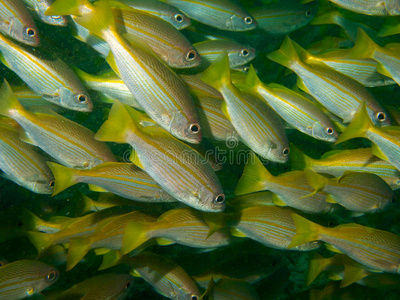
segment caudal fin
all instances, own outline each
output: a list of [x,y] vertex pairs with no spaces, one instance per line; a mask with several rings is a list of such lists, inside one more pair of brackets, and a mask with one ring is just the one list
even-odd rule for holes
[[81,238],[76,238],[70,239],[69,244],[69,246],[67,258],[66,271],[69,271],[79,263],[89,251],[91,249],[91,245],[92,243],[90,237],[85,237]]
[[326,269],[326,267],[330,265],[332,259],[328,258],[324,258],[324,257],[317,253],[314,253],[314,254],[309,263],[309,265],[307,277],[307,285],[310,285],[319,275],[322,272]]
[[52,234],[50,234],[39,232],[29,231],[26,233],[28,238],[35,247],[37,249],[39,257],[46,249],[48,249],[53,244]]
[[11,88],[6,80],[5,79],[0,89],[0,115],[2,115],[8,117],[13,118],[11,111],[12,110],[22,111],[24,109],[15,96]]
[[223,86],[227,84],[231,84],[231,77],[229,64],[229,60],[228,56],[225,51],[216,61],[212,63],[210,67],[209,67],[202,73],[197,76],[206,83],[218,90]]
[[56,163],[48,162],[47,163],[47,164],[51,170],[54,176],[55,180],[52,197],[69,187],[79,182],[77,179],[76,173],[79,171],[77,170],[60,165]]
[[151,224],[142,223],[136,222],[130,222],[126,224],[122,241],[121,254],[124,255],[135,249],[150,239],[152,237],[148,234],[151,229]]
[[252,152],[248,155],[248,159],[242,175],[235,190],[234,194],[237,195],[248,194],[254,192],[265,190],[267,188],[266,184],[272,176],[269,172],[264,166],[256,155]]
[[121,255],[120,251],[116,250],[112,250],[103,255],[103,260],[98,270],[103,270],[114,266],[118,264],[122,261],[123,256]]
[[279,49],[268,54],[267,57],[271,60],[286,67],[290,69],[293,62],[298,62],[300,59],[293,43],[291,39],[287,36],[286,36],[280,48],[281,49]]
[[321,226],[308,220],[305,218],[296,214],[292,214],[292,217],[294,221],[296,228],[296,234],[294,235],[292,240],[288,247],[287,246],[288,249],[302,245],[319,239],[319,234],[320,228]]

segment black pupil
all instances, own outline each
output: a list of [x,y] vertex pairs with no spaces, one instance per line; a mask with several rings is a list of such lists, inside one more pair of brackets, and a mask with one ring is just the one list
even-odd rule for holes
[[181,22],[183,19],[182,15],[176,15],[175,19],[177,20],[175,21]]
[[191,126],[191,131],[193,132],[197,132],[198,130],[198,126],[194,125]]
[[283,151],[284,156],[285,155],[289,154],[290,151],[289,148],[285,148]]
[[192,298],[190,299],[194,300],[198,300],[198,297],[196,296],[192,296]]
[[28,29],[27,32],[28,35],[31,36],[35,35],[35,31],[32,29]]
[[86,97],[84,95],[80,95],[78,98],[78,101],[81,102],[85,102],[86,101]]
[[252,23],[252,19],[250,17],[246,17],[245,20],[245,21],[247,24],[251,24]]
[[328,128],[327,131],[328,134],[332,134],[333,132],[334,131],[330,128]]
[[195,57],[195,53],[192,51],[188,53],[188,58],[190,59],[194,59]]
[[53,271],[49,273],[47,277],[49,281],[50,279],[50,281],[53,280],[55,278],[55,274]]
[[129,283],[128,281],[125,286],[126,289],[129,289],[131,285],[130,281]]
[[242,53],[245,57],[246,56],[248,55],[248,51],[247,50],[243,50]]
[[308,10],[308,12],[307,10],[305,15],[308,17],[311,15],[311,11]]
[[224,201],[224,197],[222,196],[218,196],[215,201],[217,202],[215,203],[220,203]]
[[379,120],[384,120],[385,118],[385,114],[383,113],[379,113],[378,112],[377,117]]
[[49,183],[49,187],[52,188],[54,187],[54,181],[52,181]]

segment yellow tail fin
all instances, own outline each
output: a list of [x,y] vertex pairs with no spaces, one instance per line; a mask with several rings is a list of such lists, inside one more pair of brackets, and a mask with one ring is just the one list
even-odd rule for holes
[[218,90],[226,84],[231,84],[231,77],[229,64],[229,60],[228,56],[225,51],[216,61],[212,63],[210,67],[209,67],[202,73],[198,77],[203,81]]
[[5,79],[0,89],[0,115],[1,115],[12,118],[12,113],[9,111],[14,110],[19,111],[23,111],[25,110],[21,104],[19,102],[15,96],[11,88],[6,80]]
[[43,13],[47,16],[53,16],[60,15],[58,16],[69,15],[80,15],[81,13],[81,6],[90,5],[90,2],[87,0],[57,0]]
[[52,234],[50,234],[39,232],[29,231],[26,233],[28,238],[35,247],[37,249],[38,253],[39,256],[52,245],[53,240],[52,238]]
[[103,270],[114,266],[120,263],[123,257],[120,252],[121,251],[115,250],[113,250],[103,255],[103,260],[98,270]]
[[321,226],[308,220],[307,219],[296,214],[292,214],[292,217],[296,226],[296,233],[293,237],[293,238],[291,242],[287,248],[289,249],[298,246],[302,245],[309,242],[314,241],[319,239],[319,234],[320,228]]
[[273,177],[269,172],[264,166],[256,155],[252,152],[248,155],[248,160],[245,167],[242,175],[235,190],[234,194],[239,195],[246,194],[263,190],[267,189],[267,184],[269,179]]
[[315,252],[309,263],[309,267],[307,277],[307,285],[310,285],[319,275],[322,272],[331,264],[331,258],[325,258],[319,254]]
[[151,229],[151,224],[148,224],[136,222],[130,222],[126,224],[122,241],[121,254],[124,255],[135,249],[150,239],[152,237],[148,234]]
[[288,36],[286,36],[280,48],[281,49],[279,49],[268,54],[267,57],[271,60],[286,67],[290,69],[293,62],[298,62],[301,60],[300,59],[292,41]]
[[47,164],[51,170],[54,176],[55,180],[52,197],[59,193],[71,186],[79,182],[76,176],[79,171],[74,169],[63,166],[55,163],[49,162],[47,162]]
[[67,258],[66,271],[69,271],[79,263],[89,251],[91,248],[92,243],[90,237],[84,237],[82,238],[76,238],[70,239],[69,244],[69,246]]

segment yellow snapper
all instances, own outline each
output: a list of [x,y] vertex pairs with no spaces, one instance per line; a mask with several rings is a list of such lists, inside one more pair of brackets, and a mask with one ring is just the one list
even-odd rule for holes
[[69,109],[86,112],[92,111],[93,105],[87,92],[80,81],[67,64],[60,59],[52,57],[53,56],[37,49],[29,49],[13,42],[0,33],[0,58],[3,63],[14,72],[34,91],[48,101]]
[[365,105],[362,105],[355,116],[353,120],[343,133],[339,137],[336,143],[340,143],[353,138],[364,137],[370,140],[373,144],[372,148],[372,153],[376,156],[391,163],[397,170],[400,170],[400,162],[399,158],[400,144],[400,127],[396,126],[378,127],[373,124],[368,117]]
[[346,171],[340,178],[328,178],[309,169],[306,169],[305,172],[308,183],[317,191],[322,191],[328,194],[326,202],[337,203],[351,211],[359,213],[372,213],[386,209],[389,204],[395,201],[396,198],[394,193],[387,183],[377,175],[371,173]]
[[82,182],[89,184],[90,188],[96,191],[98,189],[107,191],[128,199],[146,202],[172,202],[177,201],[167,193],[143,170],[131,163],[119,163],[115,162],[104,163],[87,170],[79,170],[65,167],[58,164],[49,162],[48,164],[55,177],[55,183],[53,191],[53,196],[57,194],[72,185]]
[[167,4],[157,0],[118,0],[118,1],[137,10],[145,12],[145,13],[153,15],[173,25],[176,29],[180,30],[185,28],[191,25],[191,22],[188,16],[187,16],[173,6]]
[[249,62],[255,58],[256,54],[256,50],[253,48],[236,42],[232,40],[209,40],[205,41],[192,44],[196,49],[200,55],[202,60],[199,68],[205,68],[209,67],[211,63],[217,60],[220,55],[224,52],[226,52],[229,58],[229,67],[232,68],[243,65]]
[[0,91],[0,114],[12,118],[18,122],[25,131],[25,140],[36,145],[58,161],[67,166],[74,168],[91,168],[104,162],[115,160],[114,156],[105,144],[94,139],[94,133],[85,127],[74,122],[55,113],[36,113],[30,112],[23,108],[16,98],[6,80],[2,85]]
[[338,116],[346,123],[351,121],[358,108],[362,103],[366,103],[368,110],[368,114],[373,122],[380,125],[390,125],[390,120],[388,115],[366,88],[356,81],[347,76],[340,73],[320,63],[314,63],[310,66],[303,61],[307,57],[308,52],[292,41],[289,37],[286,37],[280,49],[270,53],[266,56],[272,60],[287,67],[296,73],[299,79],[298,83],[299,87],[311,95],[329,111]]
[[46,12],[63,15],[72,13],[79,16],[74,17],[74,21],[87,28],[91,33],[104,39],[111,49],[108,62],[122,79],[146,113],[161,126],[177,137],[191,143],[199,143],[201,139],[201,130],[197,114],[189,92],[182,80],[168,67],[156,58],[145,45],[132,45],[122,36],[117,31],[112,14],[109,13],[110,7],[108,0],[101,0],[92,5],[88,0],[79,0],[77,4],[64,0],[57,0]]
[[133,109],[127,110],[119,101],[115,101],[110,111],[108,120],[104,123],[95,136],[96,139],[104,141],[111,141],[119,143],[129,143],[133,148],[130,160],[144,170],[168,193],[172,196],[188,205],[204,211],[220,211],[224,209],[225,205],[224,201],[225,199],[221,185],[210,164],[195,150],[172,136],[164,130],[156,126],[141,127],[136,121],[142,116]]
[[251,15],[255,18],[258,23],[258,28],[260,28],[269,34],[278,35],[286,35],[308,24],[312,20],[316,13],[318,8],[317,1],[313,1],[309,3],[303,4],[297,0],[286,0],[284,6],[282,2],[272,2],[262,6],[253,8],[250,11]]
[[20,133],[18,129],[7,125],[0,122],[0,168],[4,173],[2,176],[13,181],[22,186],[36,193],[43,194],[51,194],[53,189],[54,179],[49,169],[46,164],[46,160],[42,155],[38,153],[35,147],[23,142],[19,139]]
[[384,16],[389,16],[400,15],[400,3],[396,0],[337,0],[328,0],[339,6],[354,12],[367,15]]
[[166,257],[147,251],[132,257],[127,256],[123,256],[117,251],[113,251],[106,254],[104,257],[103,263],[100,269],[104,269],[119,264],[126,264],[132,268],[131,274],[142,278],[147,282],[160,294],[170,299],[183,300],[196,300],[200,299],[200,292],[195,282],[186,272],[181,266]]
[[333,228],[324,227],[318,224],[312,222],[294,213],[292,217],[296,225],[296,233],[288,248],[299,246],[305,243],[317,240],[322,241],[331,245],[330,249],[335,249],[335,251],[345,254],[361,264],[371,269],[379,272],[400,273],[400,236],[389,232],[368,227],[353,223],[339,225]]
[[230,121],[244,143],[250,148],[262,157],[275,162],[283,163],[287,162],[290,150],[283,126],[280,119],[271,108],[259,99],[248,95],[244,95],[232,84],[228,57],[225,52],[222,57],[201,74],[201,78],[203,81],[220,91],[224,98],[222,106],[222,110]]
[[222,0],[218,1],[210,0],[162,0],[165,2],[176,7],[187,15],[192,19],[197,21],[222,30],[237,31],[245,31],[255,29],[257,26],[257,21],[246,11],[229,0]]
[[39,18],[41,21],[50,25],[61,26],[67,26],[68,24],[66,17],[54,15],[52,16],[45,15],[45,12],[50,6],[54,1],[55,0],[23,0],[35,13]]
[[[268,247],[282,250],[286,250],[296,232],[296,227],[291,216],[296,212],[292,208],[280,207],[272,205],[259,205],[242,209],[236,213],[228,214],[220,214],[215,217],[212,215],[206,215],[205,219],[210,228],[210,235],[216,230],[225,226],[232,226],[231,235],[238,237],[246,237],[254,240]],[[315,241],[302,245],[292,250],[308,251],[321,247],[321,243]]]
[[0,17],[1,21],[0,26],[0,31],[5,34],[22,43],[33,46],[38,46],[40,42],[38,31],[36,26],[29,12],[22,1],[23,0],[0,0]]
[[377,44],[361,29],[359,29],[355,46],[349,50],[347,56],[350,58],[358,57],[367,58],[373,59],[379,63],[377,69],[381,73],[386,76],[391,77],[396,83],[400,85],[400,77],[399,73],[400,67],[400,57],[398,47],[381,47]]
[[70,239],[67,259],[66,271],[70,270],[81,261],[90,249],[94,249],[101,248],[102,252],[106,253],[110,250],[120,250],[122,245],[122,241],[125,228],[128,222],[141,222],[139,223],[153,222],[157,220],[154,213],[151,212],[142,210],[144,211],[136,211],[105,219],[97,224],[94,232],[88,236],[73,238]]
[[[28,221],[28,226],[33,226],[29,230],[35,229],[44,231],[46,232],[27,231],[27,235],[29,239],[36,248],[40,256],[48,248],[53,245],[64,243],[68,243],[72,238],[83,237],[92,235],[95,231],[98,223],[105,219],[132,211],[134,207],[128,206],[116,206],[80,217],[69,219],[61,218],[61,220],[56,222],[61,223],[57,232],[55,226],[50,227],[50,231],[45,227],[48,226],[48,222],[44,222],[37,218],[33,219],[32,214],[27,215]],[[48,233],[45,231],[52,232],[54,233]]]
[[163,245],[168,245],[176,243],[190,247],[199,248],[211,249],[227,245],[233,242],[233,239],[226,228],[219,230],[208,236],[209,232],[209,227],[204,220],[203,213],[189,208],[183,208],[170,210],[165,213],[155,222],[147,223],[131,222],[126,224],[123,240],[121,253],[125,254],[135,249],[152,238],[156,238],[158,244]]
[[318,193],[305,197],[306,196],[313,192],[313,188],[308,184],[304,171],[293,171],[282,174],[278,176],[273,176],[264,166],[257,156],[252,152],[249,155],[244,171],[235,190],[235,194],[240,195],[265,190],[270,190],[276,194],[272,201],[277,205],[286,205],[300,210],[305,212],[314,213],[324,213],[332,210],[332,204],[325,202],[326,194],[324,193]]
[[24,259],[22,260],[18,260],[0,267],[0,299],[11,300],[23,299],[27,297],[40,292],[57,281],[59,277],[59,271],[51,266],[42,262],[38,261]]
[[337,131],[328,117],[314,104],[302,95],[291,90],[279,84],[272,83],[267,85],[260,81],[253,67],[251,66],[246,77],[244,86],[243,84],[238,85],[241,89],[257,95],[262,99],[270,106],[288,123],[300,131],[317,139],[325,141],[334,142],[336,141],[338,135]]
[[123,274],[107,273],[91,277],[74,285],[70,288],[62,292],[57,292],[57,295],[56,299],[62,300],[71,299],[77,299],[76,296],[80,299],[110,299],[121,300],[126,298],[129,292],[133,285],[133,276],[127,274]]
[[327,152],[319,159],[315,159],[308,156],[292,145],[291,160],[292,165],[295,169],[302,170],[306,168],[310,168],[316,172],[329,174],[338,177],[342,176],[346,171],[361,172],[367,172],[375,174],[385,180],[391,188],[395,189],[400,188],[400,173],[393,165],[386,161],[381,159],[373,154],[372,148],[363,148],[343,150],[334,150]]

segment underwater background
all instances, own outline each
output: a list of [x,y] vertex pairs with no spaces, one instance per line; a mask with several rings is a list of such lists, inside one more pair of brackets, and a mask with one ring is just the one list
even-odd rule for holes
[[[371,287],[355,283],[340,289],[340,281],[335,281],[324,272],[308,286],[306,281],[310,262],[316,251],[322,256],[329,257],[333,254],[323,246],[317,250],[305,252],[272,249],[250,238],[243,238],[238,242],[208,251],[176,244],[164,246],[153,245],[145,249],[170,259],[179,265],[191,276],[220,268],[227,276],[250,281],[260,299],[377,299],[399,299],[399,274],[393,274],[392,282]],[[0,176],[0,258],[12,262],[23,259],[36,260],[39,252],[26,236],[26,230],[31,230],[23,219],[23,211],[28,210],[45,221],[57,216],[77,218],[89,213],[83,204],[85,197],[90,197],[94,202],[105,195],[90,190],[86,184],[80,183],[54,196],[36,194]],[[192,26],[180,31],[193,43],[204,41],[208,35],[227,38],[256,49],[256,57],[251,61],[262,83],[278,83],[290,88],[296,86],[296,74],[267,58],[267,54],[280,48],[286,34],[267,33],[263,28],[239,32],[220,30],[192,20]],[[301,28],[289,29],[287,33],[291,39],[306,49],[324,47],[318,43],[327,37],[339,38],[343,49],[353,48],[354,42],[338,24],[309,24],[316,15],[322,15],[329,10],[344,12],[346,18],[357,24],[367,25],[378,34],[389,17],[399,21],[399,17],[368,16],[349,11],[325,1],[316,1],[308,20]],[[108,62],[87,44],[79,41],[72,36],[70,26],[65,27],[51,26],[36,20],[42,48],[55,54],[68,64],[93,75],[109,69]],[[44,299],[56,291],[66,290],[76,283],[100,274],[115,273],[129,274],[130,266],[122,264],[99,271],[103,258],[92,250],[71,270],[65,271],[65,258],[42,256],[38,259],[55,267],[60,271],[59,280],[39,294],[33,294],[33,298]],[[396,201],[384,211],[357,216],[344,209],[322,214],[306,214],[307,218],[321,225],[331,227],[348,223],[355,223],[400,235],[400,203]],[[229,204],[244,169],[249,148],[238,141],[214,141],[206,138],[203,142],[208,149],[214,149],[219,160],[223,161],[221,170],[216,172]],[[318,140],[293,128],[286,128],[287,140],[310,158],[319,158],[325,153],[332,150],[354,149],[370,147],[372,143],[366,139],[358,138],[338,144]],[[90,89],[90,96],[94,104],[93,111],[88,113],[63,109],[60,114],[96,132],[107,119],[111,104],[101,102],[101,96]],[[398,120],[400,89],[398,83],[385,86],[367,88],[382,106],[388,109],[396,125]],[[166,299],[153,289],[151,284],[136,276],[125,299]],[[289,11],[293,5],[299,10],[297,1],[287,0],[266,1],[229,0],[250,12],[256,8],[278,4]],[[174,203],[150,203],[131,201],[135,209],[150,209],[160,214],[181,205]],[[264,166],[275,176],[295,169],[292,155],[286,164],[263,160]],[[130,146],[126,144],[107,143],[120,162],[129,162]],[[1,63],[0,68],[1,80],[6,79],[11,87],[25,84],[13,71]],[[382,46],[389,43],[400,43],[399,34],[374,40]],[[287,27],[285,18],[289,19],[289,24],[303,22],[284,14],[273,21]],[[178,73],[191,74],[190,70],[174,70]],[[236,299],[258,299],[250,296]],[[109,198],[118,202],[118,195]],[[234,211],[228,205],[227,211]],[[395,190],[397,198],[400,194]]]

